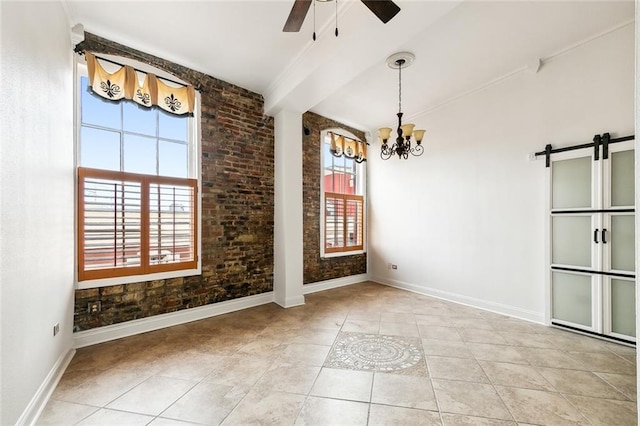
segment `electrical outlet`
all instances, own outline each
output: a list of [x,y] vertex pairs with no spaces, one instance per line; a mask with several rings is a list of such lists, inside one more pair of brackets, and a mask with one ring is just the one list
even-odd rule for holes
[[89,302],[88,304],[88,308],[87,309],[90,314],[95,314],[100,312],[101,310],[101,301],[97,301],[93,302]]
[[393,264],[389,263],[387,265],[387,269],[391,269],[392,265]]
[[59,323],[56,323],[53,327],[53,336],[55,337],[59,332],[60,328]]
[[391,267],[391,269],[396,270],[398,269],[398,266],[394,264],[392,264]]

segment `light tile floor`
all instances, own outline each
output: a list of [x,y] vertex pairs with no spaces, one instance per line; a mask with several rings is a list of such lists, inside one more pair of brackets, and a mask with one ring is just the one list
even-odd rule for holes
[[[78,350],[40,418],[38,424],[169,425],[205,424],[210,425],[525,425],[634,425],[637,419],[635,349],[371,283],[363,283],[306,296],[306,305],[286,310],[272,304],[89,347]],[[335,341],[355,333],[403,336],[405,341],[419,341],[424,352],[423,368],[404,372],[382,372],[324,367]]]

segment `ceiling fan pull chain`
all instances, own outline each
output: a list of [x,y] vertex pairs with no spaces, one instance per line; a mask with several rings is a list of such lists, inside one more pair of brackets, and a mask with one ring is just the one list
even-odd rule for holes
[[313,2],[313,12],[314,26],[313,37],[312,35],[313,41],[316,41],[316,5],[314,0]]
[[335,36],[338,37],[338,0],[335,0],[336,5],[335,22],[336,20]]

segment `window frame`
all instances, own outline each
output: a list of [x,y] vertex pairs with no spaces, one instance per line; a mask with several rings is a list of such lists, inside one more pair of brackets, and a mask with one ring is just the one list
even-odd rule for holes
[[[201,257],[202,249],[202,215],[201,137],[201,99],[200,92],[196,91],[194,111],[188,129],[188,155],[187,178],[177,178],[185,180],[193,180],[197,182],[194,194],[196,208],[195,212],[196,242],[194,249],[196,254],[195,267],[175,270],[162,270],[172,268],[152,268],[150,272],[131,275],[123,275],[115,274],[110,277],[81,279],[79,243],[80,235],[79,199],[80,177],[80,135],[82,126],[81,117],[81,77],[88,77],[88,72],[85,59],[74,54],[74,175],[75,201],[74,233],[75,237],[74,270],[75,289],[84,289],[132,283],[197,275],[201,275],[202,267]],[[188,84],[163,70],[154,67],[131,59],[115,55],[101,54],[101,56],[124,65],[129,65],[144,72],[153,73],[160,78],[164,78]],[[176,178],[165,176],[153,176],[159,182],[170,182]],[[126,174],[129,172],[117,172]],[[113,171],[104,170],[109,173]]]
[[[358,247],[353,249],[345,246],[332,250],[326,250],[326,197],[324,173],[325,173],[325,146],[329,131],[360,141],[361,139],[356,136],[352,133],[342,128],[329,128],[320,131],[320,210],[320,258],[330,258],[357,255],[366,253],[367,249],[367,236],[368,232],[367,219],[366,162],[356,163],[356,180],[355,197],[362,197],[362,205],[363,209],[362,216],[362,247]],[[353,196],[348,194],[341,194],[348,198],[353,198]]]

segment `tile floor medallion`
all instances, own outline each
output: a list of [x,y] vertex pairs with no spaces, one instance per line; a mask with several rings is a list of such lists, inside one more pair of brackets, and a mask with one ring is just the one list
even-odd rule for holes
[[418,338],[349,332],[341,332],[338,337],[324,365],[326,367],[377,372],[389,372],[412,375],[427,376],[427,371],[422,346]]

